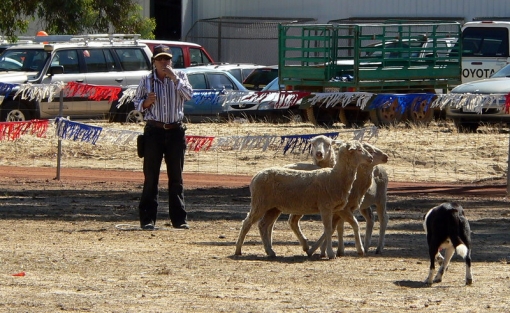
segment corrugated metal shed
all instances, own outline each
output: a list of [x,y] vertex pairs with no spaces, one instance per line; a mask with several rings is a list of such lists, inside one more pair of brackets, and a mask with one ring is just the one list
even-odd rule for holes
[[277,64],[277,51],[273,49],[275,44],[268,40],[262,43],[256,40],[239,40],[229,42],[228,47],[223,44],[214,43],[211,38],[205,39],[206,28],[193,33],[192,28],[199,20],[216,19],[222,17],[243,17],[247,19],[255,17],[274,18],[282,15],[285,19],[298,18],[307,18],[315,20],[319,23],[326,23],[330,21],[353,18],[370,20],[385,19],[402,19],[415,20],[422,19],[455,20],[461,22],[470,21],[482,16],[489,17],[510,17],[510,0],[493,0],[489,1],[471,0],[454,1],[432,0],[348,0],[319,0],[315,1],[303,0],[262,0],[256,1],[234,0],[183,0],[183,38],[201,44],[216,57],[218,61],[234,63],[235,62],[255,62],[265,64]]

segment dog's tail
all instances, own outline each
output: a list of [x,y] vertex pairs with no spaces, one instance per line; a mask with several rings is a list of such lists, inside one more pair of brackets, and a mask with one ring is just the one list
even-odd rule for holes
[[466,258],[466,257],[468,253],[468,249],[466,245],[462,243],[461,244],[455,247],[456,251],[456,253],[462,257],[462,258]]
[[451,214],[451,225],[457,226],[450,229],[450,238],[455,249],[457,254],[464,258],[468,255],[469,249],[465,242],[463,240],[463,232],[470,231],[468,225],[467,228],[469,229],[466,229],[465,219],[463,215],[463,211],[459,204],[453,203],[451,208],[449,211]]

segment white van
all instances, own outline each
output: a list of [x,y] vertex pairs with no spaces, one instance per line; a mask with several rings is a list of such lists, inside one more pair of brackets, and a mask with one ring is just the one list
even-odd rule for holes
[[509,63],[510,63],[509,53],[510,21],[475,21],[465,23],[462,29],[462,83],[488,78],[497,71]]

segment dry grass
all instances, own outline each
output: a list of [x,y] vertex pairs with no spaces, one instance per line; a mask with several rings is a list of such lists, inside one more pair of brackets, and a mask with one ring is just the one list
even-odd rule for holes
[[[370,254],[362,258],[355,254],[352,231],[346,229],[346,256],[329,261],[306,257],[283,217],[276,222],[273,241],[277,257],[269,260],[265,255],[256,226],[248,233],[241,257],[233,255],[241,222],[249,208],[249,192],[246,186],[235,188],[222,187],[220,180],[215,188],[190,188],[185,191],[191,229],[186,231],[169,229],[166,192],[162,185],[158,231],[120,231],[118,225],[135,225],[139,222],[137,209],[141,188],[140,183],[111,181],[106,177],[100,181],[44,180],[2,177],[0,191],[0,312],[332,312],[509,312],[510,215],[507,198],[498,198],[428,194],[390,195],[388,202],[389,222],[384,253],[376,256],[373,247],[378,237],[377,222]],[[392,180],[454,181],[471,181],[502,178],[506,175],[509,134],[492,128],[477,134],[458,134],[450,124],[436,124],[427,128],[405,127],[382,129],[375,144],[391,154],[387,168]],[[428,267],[425,236],[421,225],[423,214],[430,208],[446,200],[458,200],[465,209],[473,231],[473,286],[464,286],[464,266],[459,257],[455,257],[442,283],[426,288],[422,282],[427,277]],[[281,150],[187,152],[186,171],[251,174],[265,166],[310,160],[308,155],[296,152],[283,155]],[[120,146],[99,143],[95,146],[77,142],[63,141],[63,166],[141,170],[141,161],[136,155],[134,144]],[[56,166],[57,140],[50,132],[45,139],[26,137],[14,142],[2,142],[0,157],[3,165],[42,167]],[[321,133],[331,131],[302,124],[273,125],[252,123],[189,124],[187,134],[213,136],[278,135]],[[301,223],[303,231],[313,242],[323,231],[318,217],[305,217]],[[97,124],[102,126],[141,131],[141,125]],[[341,139],[351,139],[352,132],[341,134]],[[26,276],[12,276],[22,271]]]
[[[391,180],[402,181],[472,182],[490,180],[496,180],[506,177],[507,170],[509,133],[505,129],[484,127],[478,133],[470,134],[458,133],[451,123],[441,122],[426,127],[406,126],[391,127],[379,130],[379,136],[369,141],[390,154],[390,160],[386,166]],[[280,165],[297,162],[310,162],[310,156],[299,149],[283,154],[282,148],[275,144],[265,151],[259,148],[253,149],[230,149],[225,147],[198,152],[188,151],[186,158],[185,171],[211,173],[252,175],[263,168],[274,165]],[[134,140],[125,145],[99,141],[95,146],[88,143],[62,140],[61,167],[118,169],[140,171],[142,163],[136,156],[136,149]],[[220,123],[188,124],[188,135],[224,137],[269,136],[313,134],[340,131],[339,139],[348,140],[353,138],[353,130],[336,127],[327,129],[300,123],[274,124],[260,123],[231,123]],[[52,128],[45,138],[35,138],[31,136],[25,136],[14,142],[3,141],[0,146],[0,160],[3,165],[45,167],[55,167],[57,162],[58,141]],[[129,125],[102,123],[92,121],[84,123],[118,130],[143,131],[142,125]]]

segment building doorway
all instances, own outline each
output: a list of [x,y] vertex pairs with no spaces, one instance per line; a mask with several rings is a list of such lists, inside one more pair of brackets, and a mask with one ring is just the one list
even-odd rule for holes
[[152,0],[152,12],[151,16],[155,17],[156,23],[156,27],[154,32],[156,39],[163,40],[181,40],[182,10],[182,0]]

